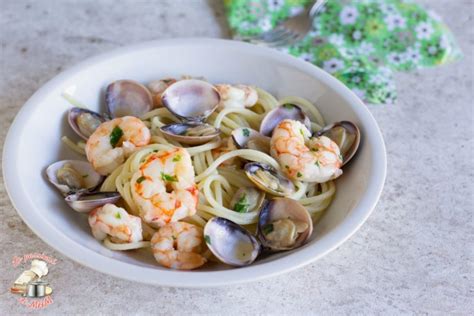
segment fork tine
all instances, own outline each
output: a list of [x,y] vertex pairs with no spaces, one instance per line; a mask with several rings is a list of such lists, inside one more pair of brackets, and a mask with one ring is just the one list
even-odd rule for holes
[[318,13],[328,0],[314,0],[310,10],[301,13],[286,20],[278,25],[274,30],[270,30],[254,37],[244,39],[252,43],[261,44],[268,46],[281,46],[294,44],[295,42],[304,38],[311,28],[313,17]]
[[286,29],[282,27],[278,27],[273,30],[264,33],[257,39],[268,42],[272,42],[283,36],[287,33],[287,29]]
[[271,42],[267,42],[268,45],[274,47],[284,46],[289,45],[295,42],[299,35],[299,33],[293,32],[287,32],[286,35],[279,38]]
[[266,46],[273,47],[283,46],[293,35],[294,37],[294,33],[288,32],[284,33],[280,33],[280,36],[272,38],[272,40],[270,41],[256,38],[250,41],[253,43],[258,44],[262,44]]
[[265,43],[273,41],[278,38],[282,36],[286,31],[286,29],[280,26],[276,28],[265,32],[264,32],[259,35],[255,36],[239,36],[235,37],[235,39],[245,41],[259,43]]

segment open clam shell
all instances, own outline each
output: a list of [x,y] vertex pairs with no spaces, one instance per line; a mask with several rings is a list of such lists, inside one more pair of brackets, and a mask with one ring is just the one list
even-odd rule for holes
[[245,172],[248,177],[258,188],[275,196],[289,196],[296,192],[296,188],[292,181],[271,166],[262,163],[254,162],[248,162],[244,167]]
[[343,165],[350,161],[355,155],[357,151],[360,144],[360,131],[358,127],[353,123],[349,121],[339,121],[331,124],[327,126],[315,133],[315,136],[320,136],[324,135],[334,141],[339,147],[343,160]]
[[312,219],[309,212],[298,202],[292,199],[286,198],[276,198],[265,202],[261,210],[260,210],[257,235],[263,246],[268,249],[274,251],[287,250],[296,248],[304,244],[311,236],[313,229]]
[[260,242],[246,230],[239,225],[231,221],[221,217],[214,217],[207,222],[204,228],[204,236],[207,246],[211,251],[220,261],[233,266],[243,266],[248,265],[255,261],[260,251]]
[[247,127],[239,127],[241,128],[234,129],[231,134],[233,140],[238,148],[245,148],[257,150],[268,154],[270,151],[270,137],[265,136],[259,133],[259,132]]
[[104,178],[94,170],[91,164],[85,161],[73,160],[62,160],[64,161],[59,161],[52,164],[46,169],[46,175],[49,181],[65,196],[74,192],[87,191],[91,191],[98,187],[103,182]]
[[97,128],[101,124],[107,120],[101,115],[93,111],[88,110],[83,108],[75,107],[68,110],[68,122],[70,126],[75,132],[79,136],[85,140],[87,140]]
[[126,116],[131,116],[140,117],[151,110],[153,107],[153,99],[149,90],[143,85],[135,81],[129,80],[120,80],[110,83],[106,89],[106,95],[105,95],[107,110],[111,118],[114,118]]
[[216,138],[220,135],[220,130],[209,124],[189,122],[190,123],[180,123],[165,125],[160,128],[163,134],[168,138],[179,142],[184,144],[193,145],[198,145],[206,143]]
[[261,123],[260,128],[260,133],[265,136],[271,136],[274,129],[282,120],[289,119],[299,121],[305,125],[311,131],[311,122],[309,118],[299,106],[287,103],[279,106],[269,112],[264,118]]
[[186,121],[191,121],[196,122],[205,120],[217,107],[220,101],[220,95],[216,88],[211,84],[205,81],[193,79],[188,79],[186,80],[181,80],[171,85],[162,93],[161,100],[163,105],[171,112],[178,117]]
[[263,203],[265,198],[265,193],[255,188],[251,187],[241,187],[234,195],[230,203],[230,208],[237,212],[244,213],[255,211],[259,210]]
[[86,192],[77,192],[79,193],[74,193],[67,196],[65,198],[66,203],[73,209],[78,212],[82,213],[86,213],[91,211],[96,208],[104,205],[109,203],[112,204],[117,203],[122,196],[117,192],[98,192],[94,193]]

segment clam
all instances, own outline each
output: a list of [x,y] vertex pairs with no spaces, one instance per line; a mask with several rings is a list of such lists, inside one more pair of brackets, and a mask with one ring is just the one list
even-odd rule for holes
[[265,136],[271,136],[274,129],[282,120],[286,119],[290,119],[294,120],[299,121],[305,125],[311,131],[311,122],[309,118],[299,106],[287,103],[279,106],[269,112],[264,118],[261,123],[260,128],[260,133]]
[[184,79],[176,82],[172,84],[162,93],[161,102],[169,111],[185,122],[166,125],[160,128],[163,133],[169,138],[185,144],[194,145],[199,145],[211,141],[219,136],[221,130],[203,122],[217,107],[220,100],[220,96],[216,88],[211,84],[205,81],[193,79]]
[[248,162],[244,167],[245,172],[248,177],[258,188],[275,196],[288,196],[296,192],[296,188],[292,181],[290,180],[281,173],[272,167],[263,163],[253,162]]
[[161,100],[163,105],[172,113],[185,121],[200,122],[204,121],[217,107],[220,101],[220,96],[216,88],[211,84],[205,81],[193,79],[188,79],[186,80],[181,80],[169,86],[162,94]]
[[341,154],[343,158],[343,166],[352,159],[356,153],[360,144],[360,132],[358,127],[353,123],[349,121],[341,121],[329,125],[325,127],[319,131],[315,133],[315,136],[320,136],[324,135],[332,140],[339,146]]
[[140,117],[151,110],[153,107],[153,99],[149,90],[143,85],[135,81],[129,80],[117,80],[108,85],[105,96],[107,109],[110,117],[114,118],[126,116],[131,116]]
[[246,230],[239,225],[227,219],[219,217],[214,217],[207,222],[204,228],[204,237],[207,245],[211,252],[221,261],[227,264],[235,266],[243,266],[251,264],[257,257],[260,251],[260,242]]
[[46,174],[49,181],[65,196],[74,192],[91,191],[93,190],[101,184],[104,178],[94,170],[91,164],[85,161],[71,160],[64,160],[51,164],[46,170]]
[[85,213],[89,212],[94,209],[109,203],[112,204],[116,203],[122,196],[117,192],[98,192],[94,193],[88,192],[78,192],[69,195],[65,197],[66,203],[73,209],[78,212]]
[[273,200],[267,201],[265,203],[260,211],[259,217],[257,234],[260,241],[265,248],[274,251],[287,250],[296,248],[304,244],[312,234],[313,228],[312,220],[309,212],[298,202],[292,199],[286,198],[274,198]]
[[76,133],[79,136],[85,140],[87,140],[97,128],[101,123],[105,122],[106,119],[98,113],[85,109],[77,107],[73,107],[68,112],[68,122],[71,127]]
[[265,195],[263,192],[252,187],[243,187],[238,190],[234,195],[230,203],[230,208],[237,212],[244,213],[255,211],[259,210],[264,201]]
[[218,137],[220,133],[220,130],[209,124],[203,123],[199,123],[190,122],[186,123],[179,123],[166,125],[161,127],[160,129],[167,138],[177,141],[181,143],[192,145],[198,145],[203,144],[212,140]]
[[242,127],[233,130],[231,135],[237,147],[241,148],[245,148],[257,150],[268,154],[270,151],[270,137],[265,136],[254,130],[250,128],[246,127]]

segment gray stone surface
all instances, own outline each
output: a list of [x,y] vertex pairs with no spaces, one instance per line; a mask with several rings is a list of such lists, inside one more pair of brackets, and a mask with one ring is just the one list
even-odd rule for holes
[[[188,313],[267,314],[285,313],[302,314],[473,314],[473,158],[473,47],[473,0],[425,0],[420,1],[437,10],[452,28],[466,55],[461,62],[438,68],[398,75],[399,102],[392,106],[369,106],[384,133],[388,154],[388,175],[384,192],[374,213],[356,235],[338,249],[317,262],[291,273],[259,282],[235,286],[197,290],[147,286],[106,276],[77,264],[54,251],[31,232],[14,210],[0,180],[0,314],[29,313],[7,290],[19,271],[10,264],[12,256],[33,252],[44,252],[61,260],[52,270],[55,293],[53,303],[44,313],[106,313],[110,314],[145,313],[180,314]],[[1,75],[0,80],[0,150],[9,125],[17,112],[30,95],[44,83],[62,70],[88,57],[123,45],[153,39],[192,36],[225,37],[228,33],[223,16],[222,4],[218,1],[160,1],[66,0],[34,1],[0,0]]]

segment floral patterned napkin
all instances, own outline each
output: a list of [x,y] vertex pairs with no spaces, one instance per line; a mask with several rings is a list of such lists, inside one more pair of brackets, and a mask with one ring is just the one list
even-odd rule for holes
[[[369,103],[393,103],[397,97],[392,74],[393,70],[410,70],[444,64],[459,59],[461,54],[450,31],[435,12],[424,9],[412,0],[329,0],[321,12],[314,18],[312,31],[302,40],[293,46],[278,49],[317,65],[338,78],[360,97]],[[314,1],[306,0],[225,0],[228,17],[228,22],[236,37],[254,35],[269,30],[285,19],[304,11],[305,6],[311,5]]]

